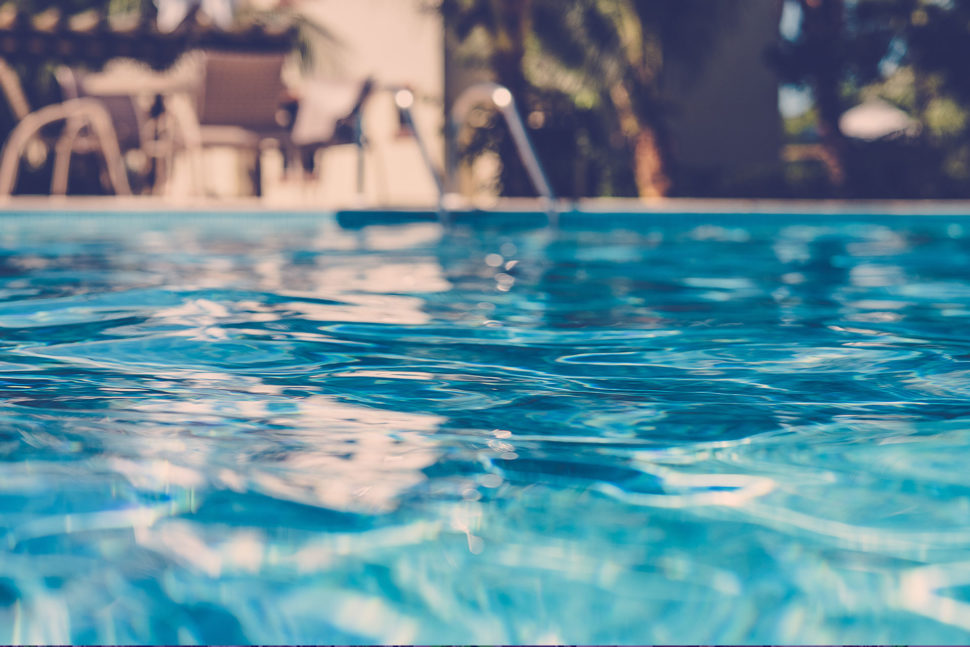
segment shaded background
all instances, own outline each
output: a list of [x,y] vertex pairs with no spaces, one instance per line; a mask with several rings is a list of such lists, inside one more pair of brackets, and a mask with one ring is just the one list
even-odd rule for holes
[[[444,89],[439,108],[442,119],[459,91],[478,80],[495,80],[512,90],[557,194],[564,196],[843,198],[970,198],[970,71],[970,0],[404,0],[440,19]],[[325,0],[69,0],[17,0],[0,5],[1,54],[16,67],[34,107],[59,100],[51,66],[65,62],[95,69],[120,52],[163,69],[189,48],[205,45],[258,47],[268,25],[306,69],[326,69],[328,61],[339,57],[340,41],[329,36]],[[533,194],[503,124],[491,114],[481,113],[475,131],[461,136],[465,181],[504,197]],[[158,37],[167,47],[120,50],[109,45],[121,40],[123,19]],[[72,178],[71,192],[101,192],[95,176]],[[88,47],[76,27],[86,15],[102,47]],[[16,121],[5,102],[0,108],[0,136],[5,137]],[[62,33],[27,48],[25,33]],[[43,192],[46,178],[33,187],[28,173],[18,191]],[[163,25],[173,13],[188,21]],[[387,51],[388,61],[403,53]]]

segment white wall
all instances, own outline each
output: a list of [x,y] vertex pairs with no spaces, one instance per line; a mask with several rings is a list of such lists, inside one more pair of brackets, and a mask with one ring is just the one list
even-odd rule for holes
[[[339,39],[339,45],[318,41],[317,74],[328,78],[359,79],[369,76],[375,77],[378,88],[399,85],[409,86],[415,92],[416,102],[413,112],[418,128],[429,142],[432,155],[440,166],[443,159],[443,94],[444,88],[443,27],[440,15],[426,0],[304,0],[297,4],[300,10],[323,25]],[[402,136],[391,93],[379,91],[370,100],[364,113],[365,131],[371,145],[365,160],[365,203],[393,205],[434,205],[437,198],[436,189],[412,137]],[[356,200],[356,150],[351,145],[328,149],[322,156],[321,173],[312,188],[313,198],[326,205],[354,204]]]

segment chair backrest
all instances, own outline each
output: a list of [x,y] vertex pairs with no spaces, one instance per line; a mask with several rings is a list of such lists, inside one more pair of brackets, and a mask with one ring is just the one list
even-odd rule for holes
[[125,151],[142,147],[142,129],[145,119],[142,113],[138,108],[132,95],[100,95],[86,91],[84,73],[67,66],[58,66],[55,71],[55,78],[60,88],[64,99],[75,99],[88,97],[98,99],[104,105],[111,117],[121,149]]
[[355,143],[354,122],[374,87],[374,80],[370,78],[354,82],[318,80],[306,84],[300,98],[292,132],[292,140],[299,146]]
[[281,129],[276,118],[284,92],[284,87],[281,76],[285,55],[280,53],[266,53],[211,51],[203,51],[202,56],[202,80],[198,100],[198,115],[200,125],[229,125],[264,131]]

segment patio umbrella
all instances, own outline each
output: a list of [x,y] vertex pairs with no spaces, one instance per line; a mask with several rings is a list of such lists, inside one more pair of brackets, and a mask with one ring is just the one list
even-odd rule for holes
[[918,134],[920,127],[920,123],[898,108],[881,99],[870,99],[846,111],[839,120],[840,131],[848,137],[869,141],[898,136],[912,136]]

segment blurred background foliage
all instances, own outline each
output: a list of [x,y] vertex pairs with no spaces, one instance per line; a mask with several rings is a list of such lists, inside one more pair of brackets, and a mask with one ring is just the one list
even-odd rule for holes
[[[541,158],[546,162],[555,189],[562,195],[624,195],[663,196],[671,191],[673,162],[659,83],[666,51],[675,51],[687,58],[701,58],[719,14],[708,10],[706,0],[693,0],[632,2],[620,0],[442,0],[445,24],[463,65],[489,70],[496,81],[511,89],[527,119]],[[528,195],[532,193],[506,134],[497,126],[482,133],[468,149],[471,155],[491,146],[505,162],[499,182],[505,195]]]
[[[772,56],[783,82],[811,93],[812,107],[808,115],[788,120],[789,131],[795,138],[814,128],[830,162],[829,181],[811,191],[792,177],[793,189],[814,197],[816,190],[832,196],[886,198],[965,198],[970,196],[970,74],[966,63],[970,54],[970,2],[964,0],[800,0],[791,3],[801,22],[798,31],[784,34]],[[868,141],[849,138],[839,129],[839,117],[852,106],[879,99],[904,112],[918,124],[917,132]]]
[[[704,0],[441,0],[446,29],[464,66],[477,67],[514,92],[556,190],[563,196],[595,195],[644,196],[672,195],[816,198],[968,198],[970,189],[970,0],[743,0],[773,3],[780,21],[777,42],[763,53],[783,91],[800,109],[784,113],[784,142],[776,168],[759,170],[757,177],[738,172],[728,180],[702,182],[680,163],[670,133],[671,106],[664,92],[665,65],[676,58],[680,65],[703,65],[715,34],[732,20],[730,14],[742,2],[714,3]],[[882,137],[848,137],[839,122],[848,109],[879,99],[905,114],[918,126],[903,132],[888,132]],[[527,195],[531,192],[501,124],[477,134],[466,150],[469,157],[493,149],[505,163],[499,181],[504,195]]]

